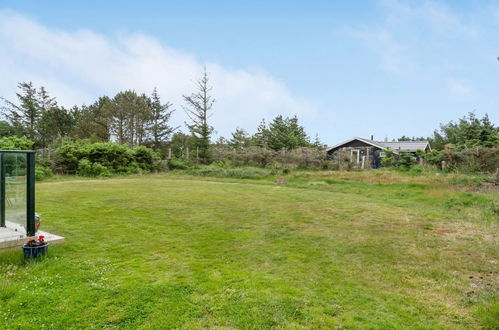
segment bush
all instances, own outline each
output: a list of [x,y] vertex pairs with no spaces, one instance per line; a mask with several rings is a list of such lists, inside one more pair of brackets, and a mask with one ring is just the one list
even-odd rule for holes
[[192,164],[184,160],[172,158],[167,161],[167,165],[168,169],[173,170],[177,169],[182,170],[184,170],[189,169],[193,167]]
[[131,149],[126,146],[110,142],[102,143],[89,143],[86,141],[78,141],[74,142],[67,142],[56,149],[55,162],[56,171],[64,173],[75,173],[86,176],[107,176],[113,174],[127,174],[136,173],[144,171],[148,172],[158,168],[159,160],[158,154],[149,148],[141,146]]
[[422,167],[418,165],[414,165],[410,167],[409,172],[409,173],[414,174],[420,174],[424,172],[424,171],[423,167]]
[[83,176],[93,177],[94,176],[110,176],[111,173],[109,171],[106,167],[99,163],[93,163],[88,160],[89,159],[84,158],[79,161],[77,174]]
[[153,150],[144,146],[140,146],[133,149],[133,155],[136,165],[143,170],[150,171],[158,168],[159,164],[160,156]]
[[31,150],[33,147],[34,142],[24,137],[11,136],[7,137],[4,137],[0,138],[0,150]]
[[42,166],[35,166],[35,177],[37,181],[41,181],[47,178],[52,176],[53,174],[52,170],[48,167]]

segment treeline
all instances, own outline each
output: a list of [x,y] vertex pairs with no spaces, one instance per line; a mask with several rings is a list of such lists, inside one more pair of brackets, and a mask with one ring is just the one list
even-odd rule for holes
[[[405,136],[398,139],[400,141],[407,141],[428,140],[432,149],[431,153],[421,153],[419,156],[426,160],[426,163],[443,170],[460,170],[478,172],[495,172],[499,167],[499,126],[495,126],[490,120],[486,113],[482,118],[477,117],[474,113],[471,112],[456,121],[451,121],[446,124],[441,124],[439,129],[435,130],[432,137],[426,139],[422,138],[409,138]],[[387,159],[385,165],[390,164],[395,166],[408,167],[411,163],[411,158],[406,156],[398,157],[393,156],[391,159]]]
[[[149,95],[131,90],[122,91],[113,96],[101,96],[92,104],[66,108],[58,104],[56,98],[51,96],[44,87],[37,88],[30,82],[18,83],[17,100],[4,100],[1,104],[2,118],[0,122],[0,144],[7,149],[39,149],[41,157],[39,163],[56,172],[86,175],[106,175],[157,170],[168,168],[184,168],[199,164],[217,164],[221,166],[246,166],[321,169],[335,169],[339,167],[327,159],[324,145],[317,136],[311,139],[296,117],[277,116],[268,122],[262,120],[257,126],[254,135],[238,127],[228,138],[223,137],[213,140],[214,129],[210,120],[215,102],[213,97],[208,75],[205,71],[195,83],[193,93],[182,95],[183,103],[175,106],[171,102],[162,100],[156,88]],[[459,169],[478,171],[494,171],[498,163],[499,128],[492,123],[486,114],[481,119],[471,113],[457,121],[444,124],[429,138],[401,136],[398,141],[429,140],[433,151],[422,156],[428,164],[448,170]],[[184,130],[171,124],[172,116],[179,107],[187,116]],[[394,155],[384,166],[412,166],[414,160],[406,156],[398,158]]]
[[112,141],[130,146],[145,145],[158,148],[162,142],[167,141],[175,129],[168,124],[172,113],[171,103],[162,103],[155,88],[151,95],[139,94],[131,90],[119,92],[112,98],[105,96],[101,97],[91,105],[73,106],[70,110],[58,105],[55,97],[50,97],[44,87],[36,89],[31,82],[18,83],[17,103],[5,99],[2,109],[3,119],[0,123],[0,135],[26,137],[34,142],[34,147],[38,149],[56,146],[63,139],[88,139],[95,142],[107,142]]
[[186,114],[189,120],[184,124],[188,132],[182,132],[179,127],[172,126],[171,118],[175,110],[171,102],[162,101],[156,88],[150,95],[140,94],[132,90],[121,91],[113,97],[103,96],[90,105],[74,106],[69,109],[59,105],[54,97],[51,97],[44,87],[37,88],[30,82],[18,83],[17,101],[3,99],[2,114],[3,119],[0,123],[0,136],[12,136],[25,137],[34,142],[33,147],[37,149],[56,149],[66,141],[87,140],[93,142],[113,142],[131,147],[140,146],[150,147],[157,151],[164,157],[190,158],[200,163],[209,163],[213,162],[212,147],[222,144],[235,149],[250,147],[268,148],[275,151],[285,149],[290,150],[302,147],[323,148],[317,136],[313,142],[298,121],[298,117],[276,116],[268,125],[263,119],[257,128],[257,132],[253,135],[248,134],[245,130],[238,128],[232,133],[230,139],[220,138],[216,141],[211,141],[214,129],[209,120],[212,114],[212,108],[215,101],[212,95],[206,70],[196,83],[194,92],[183,96],[184,103],[179,106]]

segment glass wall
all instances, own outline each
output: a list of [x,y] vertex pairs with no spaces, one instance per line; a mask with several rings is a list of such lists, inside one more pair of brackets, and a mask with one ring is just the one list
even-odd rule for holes
[[0,225],[10,225],[26,231],[29,236],[34,235],[34,157],[34,152],[30,151],[4,151],[0,150]]
[[5,217],[6,221],[12,222],[22,226],[26,229],[27,227],[27,204],[26,200],[27,194],[26,165],[26,154],[9,153],[3,155],[3,160],[5,172]]

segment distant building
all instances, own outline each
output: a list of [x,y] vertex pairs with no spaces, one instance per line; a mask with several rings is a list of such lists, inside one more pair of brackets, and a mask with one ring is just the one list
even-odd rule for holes
[[356,137],[333,146],[326,150],[329,159],[338,160],[338,161],[347,160],[351,162],[355,167],[364,169],[375,168],[379,168],[381,165],[381,159],[385,157],[386,149],[396,154],[402,152],[414,154],[414,157],[421,161],[416,155],[416,151],[420,150],[424,152],[430,152],[431,148],[428,141],[404,141],[392,142],[376,141],[372,139],[367,139]]

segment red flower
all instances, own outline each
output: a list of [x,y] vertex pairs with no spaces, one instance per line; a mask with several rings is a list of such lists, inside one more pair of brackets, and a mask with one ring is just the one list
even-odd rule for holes
[[42,236],[41,234],[39,237],[39,240],[43,240],[44,238],[43,234]]
[[36,240],[34,238],[30,238],[29,237],[28,242],[33,242]]

